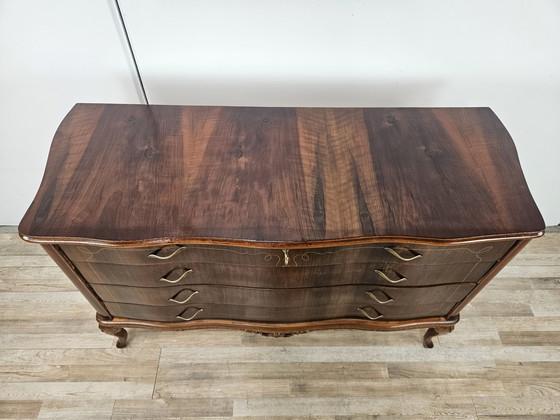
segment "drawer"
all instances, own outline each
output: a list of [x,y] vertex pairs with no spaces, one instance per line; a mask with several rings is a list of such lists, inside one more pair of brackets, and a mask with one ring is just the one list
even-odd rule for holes
[[[418,290],[419,294],[412,293],[407,296],[397,293],[405,288],[393,288],[397,290],[370,290],[377,298],[386,299],[390,296],[394,300],[384,304],[379,304],[368,296],[361,296],[357,298],[358,302],[352,302],[332,304],[309,304],[284,307],[269,305],[254,306],[246,304],[235,304],[192,302],[183,305],[169,306],[157,306],[115,302],[107,302],[106,306],[111,314],[115,317],[166,322],[180,322],[198,319],[219,319],[264,322],[300,322],[341,318],[350,318],[380,320],[400,320],[439,316],[445,316],[473,288],[466,285],[458,285],[452,290],[446,290],[449,294],[436,303],[428,302],[436,291]],[[305,297],[300,297],[297,301],[307,301],[312,294]],[[417,296],[418,302],[412,303]]]
[[436,305],[443,300],[448,300],[450,296],[453,301],[460,299],[471,290],[474,284],[462,284],[416,288],[412,288],[360,285],[355,285],[293,289],[274,289],[205,285],[198,285],[191,287],[179,286],[160,288],[143,288],[123,286],[92,285],[95,291],[105,302],[117,302],[159,306],[174,306],[187,304],[202,304],[207,303],[258,306],[285,307],[293,308],[298,307],[352,303],[362,305],[374,303],[391,306],[405,301],[411,304],[431,304]]
[[287,288],[332,286],[346,284],[369,284],[411,286],[422,286],[449,283],[476,282],[493,266],[494,262],[463,263],[426,265],[420,264],[364,263],[301,267],[266,267],[200,263],[168,265],[123,265],[79,262],[73,262],[82,275],[92,284],[109,284],[159,288],[164,286],[209,284],[268,288]]
[[378,263],[419,264],[429,265],[436,264],[490,262],[501,258],[512,245],[514,241],[497,241],[493,242],[451,246],[435,246],[395,243],[354,245],[320,248],[291,249],[287,250],[195,244],[183,245],[170,245],[162,247],[122,248],[89,246],[83,245],[61,245],[62,251],[74,262],[102,263],[128,265],[162,265],[170,267],[180,264],[204,263],[247,266],[278,267],[299,267],[380,262]]

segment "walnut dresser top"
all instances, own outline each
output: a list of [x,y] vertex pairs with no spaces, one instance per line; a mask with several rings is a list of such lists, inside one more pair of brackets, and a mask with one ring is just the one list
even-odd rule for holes
[[20,225],[20,234],[27,240],[42,243],[85,243],[111,246],[182,242],[253,245],[282,247],[406,239],[427,242],[459,242],[470,239],[539,236],[545,225],[525,183],[513,142],[503,125],[489,108],[275,108],[77,104],[65,118],[55,135],[41,188]]
[[118,338],[117,347],[125,347],[128,327],[169,329],[232,328],[280,337],[319,329],[354,328],[376,331],[425,328],[424,347],[433,347],[432,337],[452,331],[462,309],[531,239],[543,235],[544,223],[525,182],[512,139],[490,108],[391,109],[371,108],[278,108],[77,104],[64,119],[55,135],[40,189],[18,228],[22,239],[40,244],[96,309],[99,329]]

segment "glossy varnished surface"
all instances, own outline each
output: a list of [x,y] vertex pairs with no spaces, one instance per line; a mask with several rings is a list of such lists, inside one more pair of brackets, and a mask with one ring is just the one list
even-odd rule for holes
[[184,286],[206,284],[271,288],[294,288],[330,286],[345,284],[376,284],[380,285],[406,287],[450,283],[477,282],[496,262],[464,263],[453,263],[429,266],[406,264],[366,263],[358,264],[303,267],[276,267],[270,268],[241,266],[218,264],[201,264],[197,263],[181,266],[169,265],[140,266],[105,264],[91,264],[83,262],[74,262],[75,266],[90,284],[120,285],[147,288],[159,288],[180,285]]
[[[148,288],[182,285],[212,284],[272,288],[294,288],[341,285],[346,284],[370,284],[407,286],[421,286],[446,283],[477,282],[511,247],[515,241],[497,241],[449,246],[411,245],[383,243],[319,248],[291,249],[285,253],[281,250],[193,244],[180,249],[176,246],[122,248],[76,245],[61,245],[61,249],[90,284],[124,285]],[[388,252],[386,248],[394,249],[402,256],[418,256],[410,261],[403,261]],[[149,257],[154,255],[171,257],[163,260]]]
[[124,105],[76,105],[61,124],[53,142],[43,182],[34,201],[19,227],[21,236],[32,241],[76,242],[137,245],[150,242],[210,240],[251,244],[255,241],[281,246],[311,241],[318,244],[328,241],[353,239],[414,238],[452,241],[462,238],[509,236],[536,236],[545,226],[526,186],[511,137],[489,108],[451,109],[350,109],[200,107]]
[[[497,241],[446,246],[441,246],[395,243],[381,243],[315,248],[289,249],[246,248],[235,246],[221,246],[202,244],[172,245],[149,247],[110,247],[75,245],[60,245],[63,251],[73,262],[82,261],[92,263],[127,265],[169,265],[185,263],[205,263],[243,266],[280,267],[298,267],[377,262],[431,265],[438,264],[478,262],[483,261],[492,262],[498,260],[516,241]],[[396,255],[388,251],[388,247],[404,258],[413,258],[409,261],[403,261]]]
[[[119,303],[107,303],[108,310],[118,315],[116,319],[122,318],[135,320],[138,327],[142,326],[140,321],[144,320],[152,322],[173,323],[181,323],[188,328],[203,320],[228,320],[240,330],[242,326],[236,322],[243,321],[258,323],[274,323],[275,332],[281,331],[281,327],[296,323],[303,325],[304,331],[313,330],[313,325],[304,325],[310,322],[324,320],[332,325],[336,323],[338,318],[342,318],[346,323],[345,328],[351,328],[352,322],[358,329],[361,322],[370,329],[383,329],[383,323],[391,320],[398,321],[414,320],[421,323],[424,318],[435,317],[442,319],[441,314],[449,312],[454,305],[452,302],[443,302],[440,309],[428,304],[414,306],[414,310],[406,312],[402,307],[388,307],[378,310],[370,306],[362,308],[372,317],[383,315],[383,322],[368,325],[368,321],[355,304],[346,304],[333,307],[321,306],[294,308],[260,307],[241,305],[207,304],[189,306],[181,310],[171,307],[146,306],[133,304]],[[177,318],[178,315],[188,319],[194,317],[192,321],[186,323]],[[296,326],[291,326],[293,332]]]
[[[443,316],[450,312],[440,309],[444,302],[456,303],[475,287],[473,283],[411,288],[373,285],[351,285],[308,288],[284,289],[273,289],[209,285],[183,286],[156,289],[121,286],[94,285],[92,289],[107,303],[126,303],[153,306],[165,306],[179,313],[189,306],[216,304],[260,307],[265,311],[270,308],[282,308],[296,318],[299,311],[308,310],[314,307],[325,306],[324,319],[335,317],[329,316],[329,310],[334,313],[337,306],[350,305],[354,307],[352,315],[362,318],[356,310],[356,306],[372,306],[381,311],[385,308],[399,308],[404,315],[411,313],[410,306],[430,305],[435,312],[433,315]],[[115,312],[114,317],[124,316]]]

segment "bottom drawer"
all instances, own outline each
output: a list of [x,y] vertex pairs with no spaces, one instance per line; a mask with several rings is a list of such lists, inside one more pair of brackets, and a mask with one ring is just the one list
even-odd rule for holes
[[384,320],[400,320],[439,316],[444,316],[451,311],[454,307],[470,289],[462,288],[459,296],[454,296],[455,300],[444,300],[436,304],[428,303],[410,305],[405,303],[377,304],[374,300],[333,305],[306,306],[288,307],[256,306],[210,303],[192,304],[172,306],[154,306],[123,303],[106,302],[106,306],[110,313],[115,317],[152,321],[169,322],[181,322],[202,319],[220,319],[262,322],[300,322],[341,318],[375,319]]
[[407,308],[422,305],[430,305],[436,308],[443,302],[458,302],[474,287],[473,283],[455,284],[409,288],[403,287],[364,285],[354,285],[288,289],[270,289],[212,285],[178,286],[159,288],[145,288],[122,286],[91,285],[104,302],[157,306],[170,306],[182,308],[207,304],[240,305],[238,306],[289,308],[296,310],[301,308],[327,306],[334,307],[347,304],[358,305],[374,304],[389,307]]

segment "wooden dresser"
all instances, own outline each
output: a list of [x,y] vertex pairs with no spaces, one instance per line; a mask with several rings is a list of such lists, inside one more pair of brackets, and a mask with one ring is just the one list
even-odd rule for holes
[[428,327],[423,344],[432,348],[432,336],[452,330],[461,310],[531,239],[543,235],[544,223],[525,182],[513,142],[503,125],[489,108],[417,109],[197,107],[130,105],[77,104],[65,118],[54,137],[41,187],[18,229],[23,240],[41,244],[97,311],[97,320],[102,331],[117,336],[117,347],[126,346],[126,327],[171,329],[234,328],[279,337],[318,329],[351,328],[381,331]]

